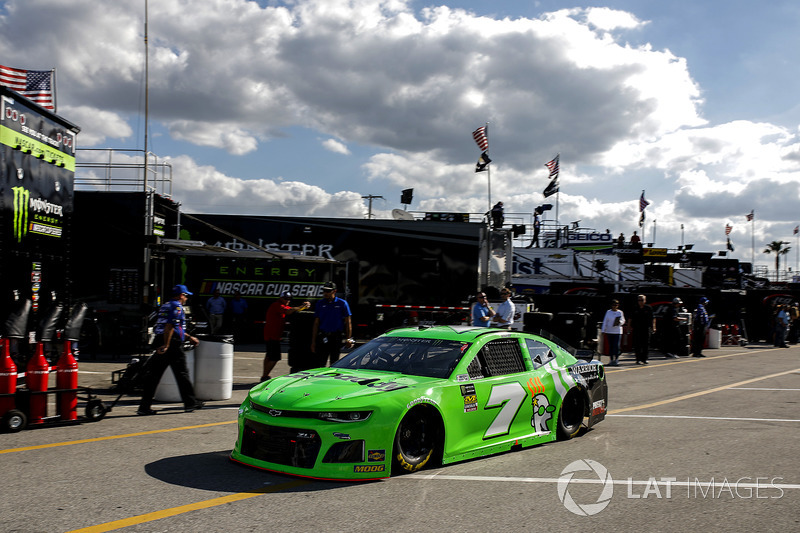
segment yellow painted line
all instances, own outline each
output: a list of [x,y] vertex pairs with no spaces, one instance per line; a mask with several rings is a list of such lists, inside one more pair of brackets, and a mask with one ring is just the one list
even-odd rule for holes
[[178,431],[218,426],[237,423],[238,420],[229,421],[172,428],[125,434],[69,441],[17,448],[0,450],[0,454],[27,451],[79,444],[104,441],[132,437]]
[[607,411],[610,415],[644,409],[659,406],[697,397],[710,394],[759,381],[781,376],[793,373],[800,372],[800,368],[754,378],[739,382],[697,392],[669,399],[642,405],[612,410]]
[[205,509],[239,501],[265,494],[290,489],[311,483],[311,480],[301,479],[275,485],[193,503],[131,517],[71,531],[67,533],[100,533],[137,525],[198,510]]

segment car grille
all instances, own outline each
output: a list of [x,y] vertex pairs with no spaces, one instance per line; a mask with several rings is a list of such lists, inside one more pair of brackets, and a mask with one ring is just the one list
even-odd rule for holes
[[313,468],[321,448],[321,440],[318,434],[313,430],[272,426],[252,421],[246,419],[243,430],[241,453],[255,459],[283,465],[304,468]]

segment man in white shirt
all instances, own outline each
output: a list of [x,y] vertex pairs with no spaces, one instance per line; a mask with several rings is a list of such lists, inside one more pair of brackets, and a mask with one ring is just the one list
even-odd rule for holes
[[500,292],[502,302],[498,305],[496,313],[493,319],[493,326],[509,330],[514,321],[515,307],[514,303],[510,300],[511,293],[509,289],[503,288]]

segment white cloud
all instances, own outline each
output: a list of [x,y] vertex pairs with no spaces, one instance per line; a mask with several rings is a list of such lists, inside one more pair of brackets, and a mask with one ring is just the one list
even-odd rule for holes
[[344,155],[350,155],[350,151],[345,144],[337,140],[333,139],[327,139],[322,142],[323,147],[327,150]]

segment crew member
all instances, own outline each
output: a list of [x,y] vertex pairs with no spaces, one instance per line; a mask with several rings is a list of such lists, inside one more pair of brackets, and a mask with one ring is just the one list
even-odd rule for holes
[[185,285],[180,284],[173,287],[171,299],[160,307],[154,332],[157,336],[155,341],[156,349],[148,365],[148,381],[144,387],[142,398],[136,414],[140,415],[152,415],[157,412],[151,408],[153,396],[163,374],[167,367],[171,367],[184,405],[185,412],[191,412],[201,408],[205,405],[196,399],[193,386],[189,378],[189,374],[185,355],[182,348],[182,343],[187,339],[194,345],[198,345],[198,339],[186,333],[186,321],[184,307],[188,298],[192,294]]
[[325,366],[329,360],[332,365],[338,360],[343,344],[350,348],[354,345],[355,341],[352,337],[352,330],[351,313],[348,303],[343,299],[336,296],[336,285],[332,282],[326,282],[323,286],[323,298],[315,304],[315,318],[312,331],[311,351],[319,356],[319,366]]

